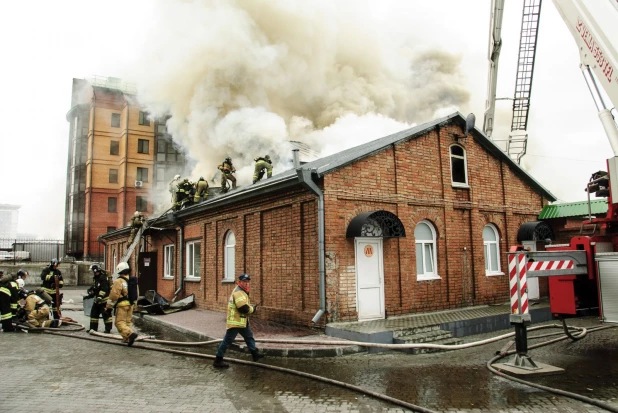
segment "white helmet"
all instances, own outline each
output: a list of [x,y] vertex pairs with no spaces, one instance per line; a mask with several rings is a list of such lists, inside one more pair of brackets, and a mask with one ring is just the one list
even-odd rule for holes
[[128,273],[130,272],[130,268],[127,262],[121,262],[117,265],[116,270],[116,272],[119,274],[123,274]]
[[176,180],[181,178],[181,175],[178,174],[174,176],[174,180],[175,178]]
[[22,279],[20,278],[16,280],[16,281],[18,285],[19,289],[23,289],[25,285],[25,281]]

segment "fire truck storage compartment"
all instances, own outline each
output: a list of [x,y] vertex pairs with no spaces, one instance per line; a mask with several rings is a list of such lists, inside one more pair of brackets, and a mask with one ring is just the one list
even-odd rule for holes
[[611,253],[597,253],[595,259],[597,263],[598,275],[598,284],[600,296],[600,302],[602,319],[606,322],[614,323],[618,323],[618,253],[613,252]]

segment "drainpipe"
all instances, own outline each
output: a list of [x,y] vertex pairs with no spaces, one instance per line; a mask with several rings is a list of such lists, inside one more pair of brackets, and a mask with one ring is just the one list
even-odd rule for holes
[[184,258],[183,260],[184,254],[184,224],[180,222],[179,227],[179,236],[180,240],[179,245],[179,257],[178,261],[179,265],[179,287],[177,291],[174,292],[174,297],[171,302],[175,302],[176,298],[180,291],[184,290],[184,278],[183,274]]
[[[318,197],[318,233],[319,243],[318,247],[319,269],[319,289],[320,309],[311,320],[314,324],[320,319],[325,312],[326,308],[325,273],[325,229],[324,206],[324,197],[323,193],[317,185],[313,181],[311,177],[312,173],[316,173],[315,169],[310,170],[297,167],[296,171],[301,184],[315,193]],[[298,150],[294,150],[294,154],[295,166],[298,159]]]

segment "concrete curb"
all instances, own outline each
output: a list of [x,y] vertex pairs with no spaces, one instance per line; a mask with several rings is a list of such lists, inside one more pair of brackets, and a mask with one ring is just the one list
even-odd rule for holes
[[[305,348],[280,348],[260,347],[260,351],[269,356],[277,357],[308,358],[320,358],[333,357],[368,352],[365,348],[354,345],[342,346],[326,348],[319,348],[315,347]],[[164,321],[154,316],[143,314],[137,314],[133,317],[139,317],[144,321],[163,326],[169,328],[186,335],[198,341],[204,341],[220,339],[211,337],[189,328],[184,327]],[[248,353],[246,346],[243,341],[242,344],[234,344],[231,348],[236,351]]]

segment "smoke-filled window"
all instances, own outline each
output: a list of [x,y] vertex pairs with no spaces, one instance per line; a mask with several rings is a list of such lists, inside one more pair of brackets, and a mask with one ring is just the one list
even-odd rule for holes
[[137,196],[136,199],[136,210],[140,212],[147,212],[147,207],[148,203],[147,202],[147,198],[143,196]]
[[118,183],[118,170],[116,169],[110,169],[109,172],[109,183]]
[[112,113],[111,118],[111,127],[120,127],[120,114],[116,113]]
[[119,141],[112,141],[114,140],[110,141],[110,155],[119,155]]
[[145,168],[137,167],[137,172],[136,179],[137,181],[148,182],[148,168]]
[[148,118],[148,113],[143,111],[140,111],[139,114],[139,125],[150,126],[150,121]]
[[452,185],[455,186],[468,186],[467,175],[467,167],[466,156],[464,148],[458,145],[451,145],[450,150],[451,169]]
[[143,139],[138,139],[138,153],[148,154],[149,152],[149,140]]

